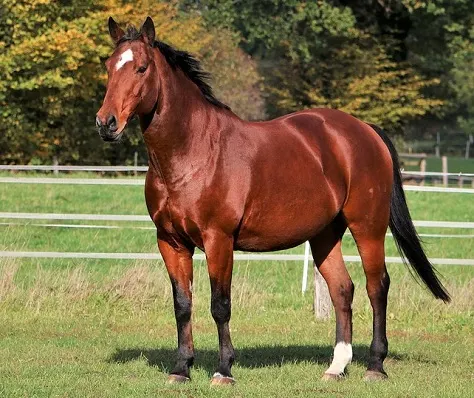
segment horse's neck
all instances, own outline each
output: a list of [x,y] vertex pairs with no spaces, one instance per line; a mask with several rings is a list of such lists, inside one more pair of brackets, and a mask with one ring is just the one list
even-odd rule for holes
[[168,184],[185,180],[198,169],[207,167],[210,159],[217,148],[215,144],[218,139],[223,124],[228,122],[229,116],[225,112],[206,101],[197,87],[180,72],[173,71],[171,75],[162,78],[160,84],[160,92],[156,111],[151,115],[141,117],[142,130],[152,166],[158,170]]

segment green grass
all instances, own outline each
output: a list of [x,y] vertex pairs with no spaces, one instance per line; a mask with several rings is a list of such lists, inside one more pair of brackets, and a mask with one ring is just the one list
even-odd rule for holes
[[442,268],[455,301],[447,306],[435,301],[398,266],[390,267],[393,282],[389,302],[389,326],[390,354],[386,361],[386,369],[391,377],[387,383],[367,384],[362,381],[371,335],[371,312],[364,290],[364,281],[360,265],[348,265],[356,286],[354,310],[354,334],[355,356],[348,379],[337,383],[321,382],[320,377],[329,363],[334,335],[334,319],[324,322],[313,319],[310,292],[302,297],[300,290],[301,265],[296,263],[237,263],[234,274],[232,334],[238,357],[233,369],[238,385],[229,389],[211,388],[208,383],[217,360],[217,339],[214,325],[208,310],[209,290],[205,264],[197,263],[195,269],[195,309],[193,318],[196,349],[196,365],[192,373],[193,381],[186,386],[168,386],[165,382],[175,355],[175,333],[170,286],[161,262],[96,263],[83,261],[60,268],[47,261],[2,262],[0,314],[0,396],[71,397],[216,396],[305,396],[316,393],[322,396],[453,396],[466,397],[472,389],[474,314],[472,310],[474,269],[454,267]]
[[[452,173],[457,173],[461,172],[466,173],[474,173],[474,159],[467,159],[459,157],[448,157],[448,171]],[[427,163],[426,167],[427,171],[435,171],[442,172],[442,162],[441,158],[433,157],[427,157]]]
[[[448,157],[448,171],[451,173],[474,173],[474,158],[467,159],[460,157]],[[434,156],[428,156],[426,159],[426,171],[435,172],[442,172],[442,159]],[[402,156],[402,161],[404,161],[404,169],[412,171],[419,171],[419,166],[416,161],[404,159]]]
[[[79,213],[106,214],[136,214],[143,215],[147,214],[144,198],[143,187],[139,186],[82,185],[19,184],[0,184],[0,211],[7,212]],[[413,219],[462,221],[472,219],[472,213],[474,209],[474,204],[471,195],[461,194],[453,194],[410,191],[406,193]]]
[[[335,320],[317,321],[312,314],[312,292],[302,295],[300,291],[302,264],[298,262],[235,262],[231,330],[238,357],[233,369],[238,384],[231,388],[211,388],[208,382],[217,362],[217,334],[209,310],[209,284],[205,262],[195,262],[194,307],[193,324],[197,352],[192,382],[181,387],[165,384],[167,373],[173,365],[176,347],[171,288],[162,261],[94,260],[0,259],[0,397],[260,397],[264,396],[385,397],[468,397],[474,389],[474,267],[440,266],[440,271],[454,301],[448,306],[436,301],[412,279],[403,265],[388,265],[392,280],[388,312],[388,332],[390,351],[385,367],[391,378],[387,382],[368,384],[362,381],[371,337],[371,311],[365,291],[365,279],[360,264],[347,264],[356,287],[354,306],[354,363],[350,365],[348,378],[340,382],[324,382],[319,379],[329,363],[334,339]],[[0,211],[117,214],[146,214],[142,187],[17,185],[0,184]],[[155,232],[132,229],[108,230],[88,230],[2,225],[0,229],[0,250],[14,250],[156,252]],[[471,195],[457,195],[407,192],[413,218],[423,220],[473,221],[474,207]],[[473,239],[426,238],[427,250],[433,257],[474,258]],[[421,232],[452,233],[473,233],[468,231],[425,229]],[[356,254],[355,247],[349,238],[345,243],[345,254]],[[392,239],[387,237],[387,255],[395,255]],[[128,226],[150,226],[150,223],[119,223]]]

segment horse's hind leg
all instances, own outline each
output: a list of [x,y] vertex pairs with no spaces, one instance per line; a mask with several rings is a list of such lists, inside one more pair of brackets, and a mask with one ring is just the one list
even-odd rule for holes
[[366,287],[373,311],[373,339],[370,348],[370,353],[368,366],[365,378],[366,380],[381,379],[388,377],[383,368],[383,364],[388,352],[388,341],[386,335],[386,318],[387,300],[390,282],[384,259],[384,239],[373,240],[354,236],[361,256],[366,277]]
[[350,209],[343,209],[350,230],[356,242],[366,277],[366,288],[373,311],[373,338],[370,348],[369,361],[365,379],[370,380],[383,379],[387,377],[382,365],[388,353],[388,341],[386,335],[386,318],[387,300],[390,281],[385,262],[385,253],[384,246],[385,234],[388,226],[389,210],[388,205],[389,201],[373,201],[367,201],[359,206],[359,213]]
[[346,227],[343,219],[339,217],[319,234],[310,240],[313,256],[315,263],[328,285],[330,295],[335,309],[336,319],[336,343],[332,363],[323,376],[324,380],[335,379],[344,376],[345,367],[352,361],[352,303],[354,286],[345,266],[343,259],[341,248],[341,240]]

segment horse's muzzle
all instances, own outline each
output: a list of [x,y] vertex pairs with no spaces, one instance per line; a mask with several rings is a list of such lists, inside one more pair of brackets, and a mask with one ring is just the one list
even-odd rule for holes
[[98,130],[100,137],[105,141],[112,142],[120,140],[121,135],[120,133],[116,133],[118,128],[116,118],[111,114],[106,120],[102,120],[98,115],[96,118],[96,126]]

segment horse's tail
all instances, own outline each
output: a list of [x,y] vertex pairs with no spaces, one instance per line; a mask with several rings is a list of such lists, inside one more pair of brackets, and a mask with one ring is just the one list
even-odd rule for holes
[[450,295],[438,279],[436,270],[427,258],[411,218],[402,184],[402,181],[397,151],[389,138],[381,128],[375,125],[369,124],[382,139],[388,148],[392,158],[394,178],[390,208],[390,218],[389,225],[399,252],[405,264],[409,263],[436,298],[441,299],[446,302],[450,302]]

